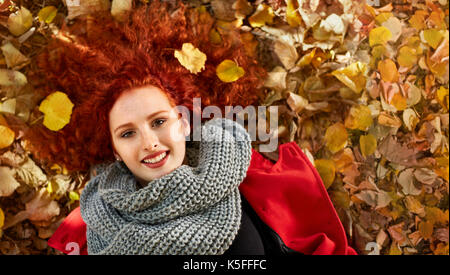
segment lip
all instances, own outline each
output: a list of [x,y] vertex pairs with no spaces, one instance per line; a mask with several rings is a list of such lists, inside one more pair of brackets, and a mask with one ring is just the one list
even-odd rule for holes
[[163,159],[156,163],[146,163],[142,161],[142,163],[146,166],[150,168],[155,168],[163,166],[166,163],[169,156],[170,151],[160,151],[156,153],[148,156],[143,159],[143,160],[153,158],[161,154],[162,153],[167,152],[166,156]]
[[167,150],[161,150],[159,151],[158,151],[155,153],[148,155],[144,158],[143,157],[142,161],[147,159],[151,159],[156,157],[165,152],[170,152]]

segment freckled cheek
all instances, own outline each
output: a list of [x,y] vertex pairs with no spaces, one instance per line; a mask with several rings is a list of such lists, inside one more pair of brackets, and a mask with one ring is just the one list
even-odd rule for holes
[[122,142],[117,142],[116,147],[115,145],[116,150],[123,160],[128,162],[129,161],[135,161],[140,158],[139,157],[139,146],[143,146],[141,142],[137,141],[120,141]]

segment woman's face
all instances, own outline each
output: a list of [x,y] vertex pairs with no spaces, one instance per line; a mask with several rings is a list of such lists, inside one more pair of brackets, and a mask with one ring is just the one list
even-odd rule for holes
[[182,165],[185,157],[185,147],[186,145],[185,136],[189,135],[189,123],[184,119],[180,118],[174,106],[172,106],[166,94],[158,88],[154,86],[146,86],[126,91],[122,94],[115,103],[112,108],[109,115],[109,123],[114,151],[116,158],[120,158],[134,175],[140,183],[145,184],[152,180],[163,176],[171,172]]

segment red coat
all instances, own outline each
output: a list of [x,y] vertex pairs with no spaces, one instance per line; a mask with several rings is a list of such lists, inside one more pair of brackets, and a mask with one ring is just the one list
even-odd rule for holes
[[[241,192],[262,221],[276,233],[287,247],[295,251],[305,254],[338,255],[356,255],[355,250],[348,246],[346,234],[319,175],[315,168],[295,142],[279,145],[279,159],[275,164],[265,158],[257,151],[253,150],[251,161],[246,177],[239,187]],[[82,221],[79,206],[69,214],[48,241],[48,245],[67,254],[87,254],[86,224]]]

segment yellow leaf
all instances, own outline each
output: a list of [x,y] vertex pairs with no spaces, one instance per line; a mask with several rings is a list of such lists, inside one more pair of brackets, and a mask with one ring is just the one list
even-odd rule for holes
[[345,68],[339,69],[332,72],[333,77],[334,76],[348,87],[358,94],[365,88],[366,84],[366,78],[367,80],[366,74],[368,69],[366,63],[357,62],[352,64]]
[[286,19],[288,23],[291,27],[299,27],[302,22],[301,16],[300,15],[298,11],[298,1],[291,0],[287,0],[286,15]]
[[436,98],[440,105],[448,111],[449,109],[449,89],[447,89],[443,86],[442,86],[437,90],[436,94]]
[[437,48],[444,37],[444,36],[440,30],[436,29],[427,29],[422,32],[424,40],[434,49],[436,49]]
[[5,216],[3,211],[0,207],[0,229],[2,228],[4,224]]
[[44,120],[43,124],[49,129],[53,131],[57,131],[63,128],[67,124],[69,123],[73,108],[73,104],[70,100],[65,93],[64,93],[58,91],[51,94],[45,98],[42,102],[39,107],[39,111],[44,112]]
[[79,199],[79,195],[78,193],[74,191],[70,191],[69,193],[69,197],[70,201],[69,204],[73,203],[74,202],[79,200],[80,198]]
[[9,128],[3,125],[0,125],[0,149],[6,148],[10,146],[14,141],[15,135],[14,131],[13,131]]
[[332,160],[322,159],[318,159],[314,161],[315,166],[321,177],[325,187],[327,189],[331,186],[335,178],[335,166],[333,161]]
[[371,30],[369,34],[369,43],[371,47],[377,45],[383,45],[387,43],[392,37],[392,35],[389,29],[383,26],[379,27],[378,27]]
[[57,8],[53,6],[48,6],[41,9],[38,14],[39,21],[44,22],[48,24],[52,22],[55,17],[57,13]]
[[382,80],[386,82],[397,82],[399,79],[399,73],[397,69],[396,65],[393,61],[389,59],[386,59],[378,62],[378,71],[380,72]]
[[225,60],[219,64],[216,69],[216,73],[220,80],[224,82],[233,82],[237,80],[242,77],[245,73],[245,72],[243,68],[238,66],[234,61],[230,60]]
[[22,6],[20,10],[19,10],[15,13],[10,14],[7,23],[8,28],[11,33],[16,36],[20,36],[21,35],[30,29],[33,23],[33,19],[32,15],[29,10]]
[[334,154],[342,150],[347,145],[348,135],[347,131],[345,127],[342,123],[339,122],[334,124],[327,128],[324,139],[327,149]]
[[359,143],[360,141],[360,146],[362,155],[365,157],[372,155],[375,151],[377,147],[377,141],[375,137],[371,134],[367,134],[369,135],[361,135],[360,138]]
[[405,97],[403,97],[401,93],[395,93],[391,101],[391,103],[398,111],[402,111],[406,109],[407,107],[407,101]]
[[299,67],[303,67],[309,65],[313,59],[315,55],[317,48],[314,48],[311,52],[304,55],[301,58],[297,63],[296,65]]
[[249,17],[248,20],[250,24],[253,28],[261,27],[267,24],[272,24],[273,22],[274,14],[273,9],[269,6],[265,4],[259,4],[254,14]]
[[375,17],[375,20],[378,25],[380,25],[384,22],[388,20],[389,18],[393,16],[394,15],[390,12],[385,12],[381,13]]
[[204,69],[206,60],[207,59],[206,55],[197,48],[196,48],[190,43],[185,43],[182,45],[182,49],[181,51],[177,50],[175,50],[174,54],[175,58],[177,58],[181,65],[187,69],[192,73],[196,74],[202,70]]
[[405,47],[400,48],[399,53],[397,58],[397,62],[398,62],[400,66],[409,68],[417,64],[418,58],[416,54],[416,50],[408,46],[403,46]]
[[380,59],[386,52],[386,47],[383,45],[377,45],[373,47],[371,53],[373,58],[374,57],[376,59]]
[[364,131],[368,130],[369,128],[373,123],[373,121],[370,108],[367,106],[363,105],[359,105],[357,106],[353,106],[350,110],[349,114],[346,119],[345,122],[345,127],[349,128],[350,129],[358,129]]

